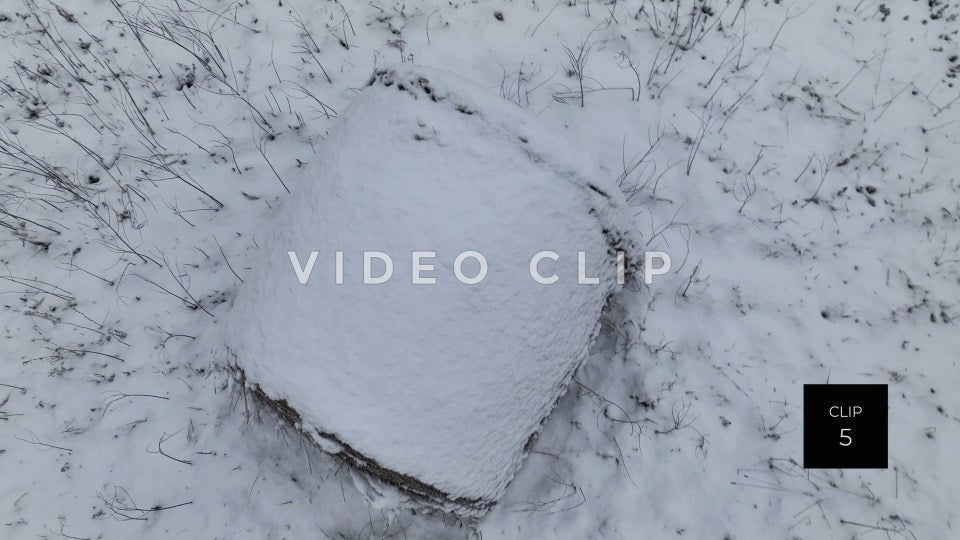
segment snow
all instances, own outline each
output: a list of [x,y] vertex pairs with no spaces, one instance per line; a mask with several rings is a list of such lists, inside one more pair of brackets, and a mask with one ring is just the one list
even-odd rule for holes
[[[527,444],[553,406],[596,335],[605,300],[618,289],[616,250],[629,251],[629,266],[636,266],[622,195],[610,179],[589,168],[563,140],[522,109],[475,86],[433,69],[400,67],[380,70],[341,118],[297,183],[274,223],[261,237],[262,258],[246,280],[223,322],[224,336],[213,348],[223,360],[242,369],[248,385],[256,385],[272,400],[284,400],[303,417],[300,428],[333,453],[359,454],[364,469],[385,469],[426,483],[445,506],[476,513],[490,507],[502,493],[521,462]],[[468,285],[455,278],[453,264],[459,253],[477,251],[488,261],[488,274],[480,283]],[[363,283],[363,250],[377,249],[391,256],[394,275],[383,284]],[[431,249],[435,284],[414,284],[411,274],[411,253]],[[558,274],[558,282],[541,285],[528,272],[532,255],[552,249],[560,260],[543,263],[542,275]],[[305,262],[310,251],[318,252],[316,270],[302,287],[290,265],[289,250]],[[578,252],[585,252],[586,276],[599,278],[598,285],[578,283]],[[335,252],[343,252],[343,284],[335,282]],[[463,272],[473,277],[480,268],[477,263]]]
[[[236,2],[201,0],[113,2],[42,2],[0,4],[0,140],[18,145],[0,160],[0,286],[0,386],[0,429],[0,538],[191,538],[530,538],[948,538],[956,536],[960,475],[953,462],[960,442],[959,259],[957,2],[914,2],[782,1],[576,2]],[[621,186],[646,249],[669,251],[674,268],[651,285],[616,294],[591,351],[497,504],[479,520],[410,508],[407,500],[325,453],[248,400],[213,365],[207,336],[262,257],[264,230],[291,199],[281,182],[294,185],[376,70],[395,62],[425,65],[463,76],[533,114]],[[802,470],[802,384],[887,383],[890,391],[890,468],[879,470]],[[583,97],[565,45],[575,56],[587,46]]]

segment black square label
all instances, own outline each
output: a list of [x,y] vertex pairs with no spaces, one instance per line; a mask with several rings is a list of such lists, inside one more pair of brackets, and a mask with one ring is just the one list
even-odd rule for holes
[[886,384],[805,384],[804,389],[804,468],[871,468],[886,469],[888,464],[888,393]]

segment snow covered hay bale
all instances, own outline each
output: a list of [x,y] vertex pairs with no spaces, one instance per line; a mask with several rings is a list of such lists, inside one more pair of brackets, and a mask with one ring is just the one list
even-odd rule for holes
[[[596,335],[605,301],[618,289],[618,252],[623,252],[627,275],[636,267],[638,248],[627,225],[622,196],[613,182],[595,173],[588,160],[527,112],[460,79],[426,68],[396,68],[377,72],[331,133],[267,233],[258,237],[263,260],[243,285],[222,325],[219,360],[236,371],[247,389],[323,448],[375,478],[396,485],[413,498],[461,514],[480,515],[498,499],[517,470],[533,437],[563,392]],[[384,284],[364,284],[364,251],[380,251],[392,258],[393,274]],[[422,257],[420,276],[436,283],[412,283],[414,251],[436,252]],[[537,283],[531,272],[531,259],[542,250],[556,253],[533,265],[551,284]],[[458,255],[469,250],[483,255],[487,273],[479,283],[464,284],[482,271],[478,258]],[[381,276],[388,264],[373,257],[371,276]],[[579,284],[579,252],[583,252],[584,275],[597,283]],[[301,284],[313,252],[317,252],[307,284]],[[337,252],[342,252],[342,284],[337,278]]]

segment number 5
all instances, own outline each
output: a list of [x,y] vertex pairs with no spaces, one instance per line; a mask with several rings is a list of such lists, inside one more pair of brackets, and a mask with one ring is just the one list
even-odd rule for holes
[[[845,433],[850,431],[850,428],[842,428],[840,431],[841,442],[839,444],[844,447],[852,445],[852,438]],[[842,442],[845,438],[847,442]]]

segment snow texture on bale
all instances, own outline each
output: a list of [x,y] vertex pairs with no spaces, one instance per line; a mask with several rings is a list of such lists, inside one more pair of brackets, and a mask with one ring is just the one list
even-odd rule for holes
[[[347,111],[301,179],[269,232],[258,239],[264,249],[260,265],[244,285],[223,325],[224,362],[241,369],[247,385],[288,412],[294,423],[324,448],[358,467],[444,508],[467,514],[481,514],[501,495],[522,461],[527,445],[558,400],[597,333],[602,310],[617,286],[617,250],[625,251],[629,273],[636,265],[637,244],[626,226],[623,197],[615,185],[591,168],[587,158],[520,108],[458,78],[429,69],[404,67],[379,71]],[[467,286],[456,279],[452,263],[465,249],[483,253],[490,271],[481,283]],[[363,250],[380,250],[393,257],[394,277],[382,285],[362,284]],[[436,250],[435,270],[422,273],[437,278],[434,286],[411,283],[411,251]],[[561,258],[540,263],[543,276],[556,272],[560,279],[552,285],[536,284],[529,271],[530,258],[540,250],[554,250]],[[293,250],[304,264],[310,251],[320,251],[308,284],[300,286],[287,252]],[[585,251],[586,276],[600,278],[598,285],[578,284],[578,251]],[[334,263],[337,250],[344,254],[343,284],[335,284]],[[478,267],[467,262],[463,273],[473,276]]]

